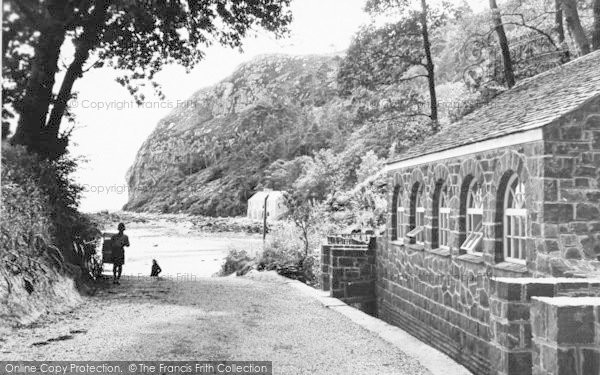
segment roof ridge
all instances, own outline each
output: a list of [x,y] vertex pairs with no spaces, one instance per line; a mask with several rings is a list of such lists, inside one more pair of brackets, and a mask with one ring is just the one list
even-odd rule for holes
[[467,144],[495,138],[530,129],[542,127],[560,117],[577,109],[580,105],[600,96],[600,74],[597,74],[596,64],[600,65],[600,49],[529,78],[521,80],[513,87],[496,95],[485,104],[453,123],[445,126],[439,132],[412,146],[407,151],[390,161],[408,160],[423,155],[432,154]]
[[521,80],[516,83],[513,87],[503,92],[508,92],[529,82],[538,79],[540,79],[547,75],[555,73],[557,71],[569,66],[584,62],[584,61],[593,57],[597,54],[600,55],[600,49],[592,51],[587,54],[578,57],[563,64],[557,66],[535,75]]

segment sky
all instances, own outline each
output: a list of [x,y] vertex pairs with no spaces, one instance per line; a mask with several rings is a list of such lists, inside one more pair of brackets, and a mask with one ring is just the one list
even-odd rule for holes
[[[84,159],[74,177],[84,188],[81,210],[88,212],[104,210],[114,211],[120,209],[127,201],[127,187],[125,176],[128,169],[133,163],[138,149],[153,130],[160,119],[167,115],[178,101],[184,101],[199,89],[215,84],[230,75],[238,65],[258,55],[275,53],[296,54],[324,54],[342,51],[348,47],[353,36],[360,26],[368,22],[368,17],[363,11],[365,0],[293,0],[291,6],[294,19],[290,27],[291,33],[288,38],[279,40],[264,32],[245,40],[243,53],[220,46],[213,46],[206,50],[205,59],[187,74],[182,67],[168,66],[156,78],[163,88],[166,98],[162,101],[150,97],[142,107],[137,107],[128,92],[114,81],[117,73],[109,69],[91,70],[75,83],[74,91],[78,92],[77,100],[70,101],[77,120],[71,139],[71,154]],[[479,10],[484,0],[469,0],[474,10]]]

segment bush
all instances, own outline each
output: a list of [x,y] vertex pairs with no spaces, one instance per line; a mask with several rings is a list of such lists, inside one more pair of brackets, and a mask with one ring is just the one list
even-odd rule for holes
[[70,253],[72,243],[75,238],[90,240],[97,238],[99,234],[96,223],[88,216],[80,213],[77,209],[82,187],[74,183],[71,176],[76,167],[76,162],[66,155],[55,161],[42,160],[34,154],[28,153],[24,147],[2,143],[2,164],[1,177],[3,186],[1,207],[2,219],[0,226],[0,246],[4,254],[10,250],[35,256],[41,251],[52,245],[62,250],[63,255]]
[[231,274],[235,273],[239,276],[246,274],[256,264],[255,259],[250,257],[245,250],[230,249],[225,261],[220,270],[218,274],[220,276],[227,276]]
[[303,244],[300,238],[300,232],[296,226],[290,222],[284,222],[280,227],[276,228],[268,235],[264,248],[259,257],[259,269],[273,270],[278,268],[296,266],[298,265],[302,258],[303,252]]
[[320,246],[323,238],[332,231],[327,225],[315,225],[310,228],[308,237],[309,251],[305,257],[304,251],[305,247],[301,230],[297,225],[290,221],[286,221],[268,235],[264,250],[260,255],[258,261],[258,269],[275,270],[283,276],[299,280],[313,286],[319,286],[321,269],[320,256]]
[[3,162],[1,176],[2,184],[0,210],[2,219],[0,223],[0,249],[4,255],[16,250],[31,255],[40,255],[46,244],[52,243],[51,226],[51,217],[48,207],[48,200],[32,179],[24,179],[19,184],[15,183],[11,172],[13,168],[8,168]]

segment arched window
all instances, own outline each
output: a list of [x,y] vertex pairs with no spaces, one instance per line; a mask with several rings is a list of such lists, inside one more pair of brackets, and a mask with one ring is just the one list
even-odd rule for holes
[[450,220],[450,209],[447,196],[446,188],[445,187],[441,189],[439,197],[438,220],[439,231],[438,240],[440,248],[449,248]]
[[466,221],[466,238],[461,247],[461,249],[469,253],[480,254],[482,253],[482,245],[483,231],[482,227],[483,219],[483,202],[482,193],[480,185],[477,181],[473,180],[469,186],[468,192],[466,198],[466,213],[465,217]]
[[424,230],[425,208],[423,198],[423,193],[421,188],[420,190],[420,186],[417,182],[413,188],[413,192],[411,202],[411,213],[415,212],[414,213],[414,224],[413,228],[406,236],[414,240],[418,244],[424,244]]
[[515,173],[510,179],[507,185],[504,202],[504,221],[503,225],[504,231],[504,260],[513,261],[521,263],[525,263],[526,255],[526,246],[527,211],[525,207],[525,189],[524,185]]
[[399,192],[397,197],[396,214],[396,235],[398,240],[403,240],[405,235],[405,210],[403,204],[403,195]]

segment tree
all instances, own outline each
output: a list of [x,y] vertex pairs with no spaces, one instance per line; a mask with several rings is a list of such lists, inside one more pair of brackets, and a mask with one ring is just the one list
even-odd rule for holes
[[[447,18],[447,6],[433,9],[423,0],[418,3],[419,11],[415,10],[409,0],[368,0],[366,10],[374,17],[384,17],[388,20],[394,15],[394,21],[386,24],[382,27],[369,26],[364,28],[357,34],[350,47],[340,69],[339,79],[342,89],[347,93],[353,89],[361,88],[371,91],[397,91],[400,84],[404,89],[398,101],[386,101],[380,111],[393,112],[405,117],[424,116],[430,119],[435,132],[438,128],[438,106],[435,85],[435,66],[433,62],[431,32],[443,25]],[[429,113],[419,110],[425,102],[420,93],[419,81],[426,80],[426,89],[429,95]],[[383,103],[374,103],[370,109],[380,106]]]
[[286,190],[290,189],[295,181],[299,178],[303,171],[305,165],[311,163],[312,159],[308,156],[304,155],[303,156],[299,156],[291,160],[278,159],[275,161],[265,169],[265,176],[264,180],[267,187],[274,190]]
[[315,230],[319,222],[314,199],[308,198],[297,193],[289,192],[285,194],[286,205],[289,210],[289,216],[300,232],[300,240],[302,241],[304,249],[302,258],[299,263],[304,265],[304,261],[308,258],[310,247],[310,233]]
[[576,0],[561,0],[561,8],[564,14],[566,23],[572,38],[577,46],[580,55],[584,55],[590,52],[589,42],[586,35],[580,19]]
[[324,149],[315,153],[313,158],[304,162],[303,171],[299,178],[294,182],[293,189],[297,196],[297,200],[314,200],[321,201],[325,199],[327,195],[343,187],[345,180],[345,171],[341,164],[340,160],[341,156],[335,154],[329,149]]
[[555,30],[559,44],[562,45],[565,41],[565,36],[563,22],[563,13],[561,3],[562,0],[555,0],[555,5],[554,3],[555,11]]
[[512,64],[512,60],[509,47],[508,40],[506,36],[500,12],[496,3],[496,0],[489,0],[489,2],[492,14],[492,21],[497,35],[501,50],[504,68],[504,74],[506,81],[507,85],[509,88],[513,87],[515,83],[515,79]]
[[593,23],[592,40],[592,49],[596,50],[600,49],[600,0],[593,0],[593,15],[594,19]]
[[[7,86],[14,90],[3,108],[3,119],[11,104],[19,115],[18,127],[12,141],[23,145],[47,158],[56,158],[66,151],[69,133],[60,134],[60,126],[63,118],[68,112],[68,102],[72,97],[73,84],[89,69],[106,66],[129,72],[118,79],[139,102],[145,98],[139,88],[141,83],[151,79],[166,64],[178,63],[190,70],[204,55],[202,48],[215,43],[234,48],[241,48],[243,39],[251,30],[260,27],[281,36],[291,20],[288,0],[243,0],[232,2],[224,0],[191,1],[157,0],[140,1],[136,0],[5,0],[3,56],[10,71],[3,70],[8,82]],[[64,71],[65,75],[57,93],[53,93],[56,73],[63,68],[58,64],[62,46],[67,40],[73,44],[73,58]],[[26,68],[26,77],[20,77],[16,68]],[[30,47],[33,53],[27,58],[22,46]],[[90,55],[97,60],[86,68]]]

